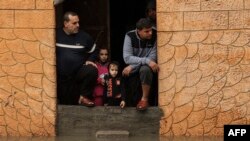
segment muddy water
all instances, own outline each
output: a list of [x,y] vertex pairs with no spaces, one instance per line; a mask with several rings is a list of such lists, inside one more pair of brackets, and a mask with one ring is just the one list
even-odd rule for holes
[[74,136],[60,136],[56,137],[0,137],[0,141],[223,141],[223,137],[167,137],[149,136],[134,137],[116,138],[98,138],[92,137]]

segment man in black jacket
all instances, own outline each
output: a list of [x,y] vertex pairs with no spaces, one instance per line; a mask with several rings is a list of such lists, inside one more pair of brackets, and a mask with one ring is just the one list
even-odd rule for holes
[[73,12],[66,12],[64,15],[64,26],[62,29],[58,29],[56,33],[56,50],[57,60],[56,58],[57,66],[57,88],[59,104],[80,104],[86,106],[95,106],[91,98],[96,82],[97,77],[98,73],[94,60],[96,59],[97,54],[97,50],[94,42],[90,35],[83,31],[79,29],[79,18],[77,14]]

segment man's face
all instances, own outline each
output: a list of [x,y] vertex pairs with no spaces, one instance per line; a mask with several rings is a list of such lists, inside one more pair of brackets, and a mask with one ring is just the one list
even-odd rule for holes
[[76,16],[69,15],[69,21],[65,21],[64,23],[64,27],[66,27],[64,29],[68,32],[66,33],[73,34],[78,33],[79,29],[79,18],[80,17]]
[[138,28],[138,33],[141,39],[145,40],[146,39],[151,39],[152,37],[152,27],[148,28],[144,28],[140,30]]
[[112,77],[116,77],[118,73],[118,67],[115,65],[111,64],[109,68],[109,72]]

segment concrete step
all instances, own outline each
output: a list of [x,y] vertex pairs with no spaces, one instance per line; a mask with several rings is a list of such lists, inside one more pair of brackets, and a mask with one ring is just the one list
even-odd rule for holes
[[108,136],[139,136],[147,134],[148,135],[158,135],[160,126],[159,127],[159,122],[162,115],[161,110],[157,107],[150,107],[145,111],[138,111],[133,107],[127,107],[123,109],[114,106],[110,107],[93,107],[91,108],[82,106],[62,105],[58,105],[57,129],[57,134],[65,136],[97,136],[101,137]]

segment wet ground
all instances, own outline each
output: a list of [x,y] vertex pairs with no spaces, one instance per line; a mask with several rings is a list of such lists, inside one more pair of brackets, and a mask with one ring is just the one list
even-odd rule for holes
[[0,141],[223,141],[223,137],[181,137],[166,137],[150,136],[134,137],[116,138],[98,138],[92,137],[74,136],[59,136],[57,137],[0,137]]

